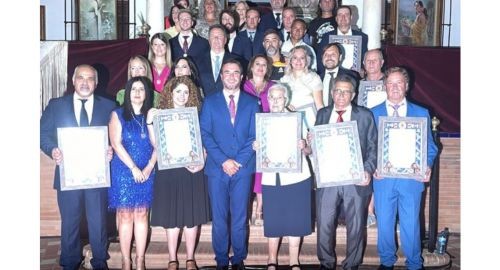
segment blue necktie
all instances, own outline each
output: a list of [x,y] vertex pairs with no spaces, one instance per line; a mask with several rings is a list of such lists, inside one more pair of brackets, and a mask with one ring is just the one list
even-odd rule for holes
[[215,61],[215,68],[214,77],[214,81],[217,81],[217,77],[219,76],[221,61],[220,62],[220,57],[221,56],[217,55]]

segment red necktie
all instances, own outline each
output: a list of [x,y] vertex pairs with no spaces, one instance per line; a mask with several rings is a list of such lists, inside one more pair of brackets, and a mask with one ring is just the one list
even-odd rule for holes
[[234,99],[234,95],[229,95],[230,100],[229,105],[229,110],[232,122],[233,121],[234,121],[236,113],[236,111]]
[[339,123],[344,121],[342,117],[342,114],[346,112],[345,110],[340,110],[342,111],[336,111],[338,115],[337,121],[335,122]]

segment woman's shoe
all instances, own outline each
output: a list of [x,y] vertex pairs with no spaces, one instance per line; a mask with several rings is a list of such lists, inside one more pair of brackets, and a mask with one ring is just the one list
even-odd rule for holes
[[168,270],[178,270],[179,266],[179,265],[178,261],[169,261],[168,266]]
[[301,270],[301,265],[299,264],[292,264],[294,265],[290,265],[290,269],[293,270]]
[[278,270],[278,264],[276,263],[268,263],[267,266],[267,270]]
[[137,256],[136,259],[136,270],[144,270],[146,269],[145,264],[145,257],[143,256]]
[[254,225],[258,226],[262,226],[263,224],[262,212],[256,212],[256,217],[254,221]]
[[198,270],[198,267],[195,260],[193,259],[188,259],[190,260],[186,260],[186,270]]

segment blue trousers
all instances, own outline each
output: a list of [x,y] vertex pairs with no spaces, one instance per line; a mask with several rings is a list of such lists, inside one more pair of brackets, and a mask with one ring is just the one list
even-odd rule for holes
[[245,175],[239,176],[237,173],[236,176],[230,177],[226,175],[219,177],[208,176],[208,180],[209,194],[212,212],[212,245],[214,250],[217,266],[225,266],[229,265],[229,245],[230,243],[234,254],[231,260],[232,265],[238,264],[245,260],[248,252],[246,243],[246,239],[248,230],[247,217],[250,193],[252,180],[250,175]]
[[107,203],[107,188],[98,188],[96,189],[73,190],[67,191],[57,191],[57,198],[62,222],[61,227],[61,247],[60,264],[64,270],[70,270],[78,269],[82,259],[82,250],[80,236],[80,222],[84,208],[88,224],[89,238],[93,256],[91,263],[94,269],[107,269],[106,261],[109,257],[107,253],[107,236],[106,225]]
[[396,213],[399,217],[401,245],[403,252],[406,257],[406,266],[409,270],[422,268],[423,262],[421,254],[420,219],[419,221],[422,192],[424,189],[424,184],[415,180],[403,179],[387,179],[377,180],[373,180],[375,204],[375,210],[377,217],[378,241],[377,247],[381,263],[387,266],[392,266],[397,262],[396,250],[397,252],[395,235],[396,219]]

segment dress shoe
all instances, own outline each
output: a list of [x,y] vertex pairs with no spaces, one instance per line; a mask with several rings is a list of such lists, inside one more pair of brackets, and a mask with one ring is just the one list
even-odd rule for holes
[[378,269],[379,270],[392,270],[395,268],[392,266],[386,266],[382,264],[381,264]]
[[221,266],[223,265],[217,265],[216,268],[216,270],[228,270],[229,268],[229,266],[227,265]]
[[346,270],[358,270],[358,266],[352,266],[354,267],[346,268]]
[[245,270],[245,267],[243,261],[242,262],[235,264],[234,263],[231,267],[232,270]]
[[320,268],[318,269],[323,270],[335,270],[335,268],[330,268],[324,265],[320,264]]

